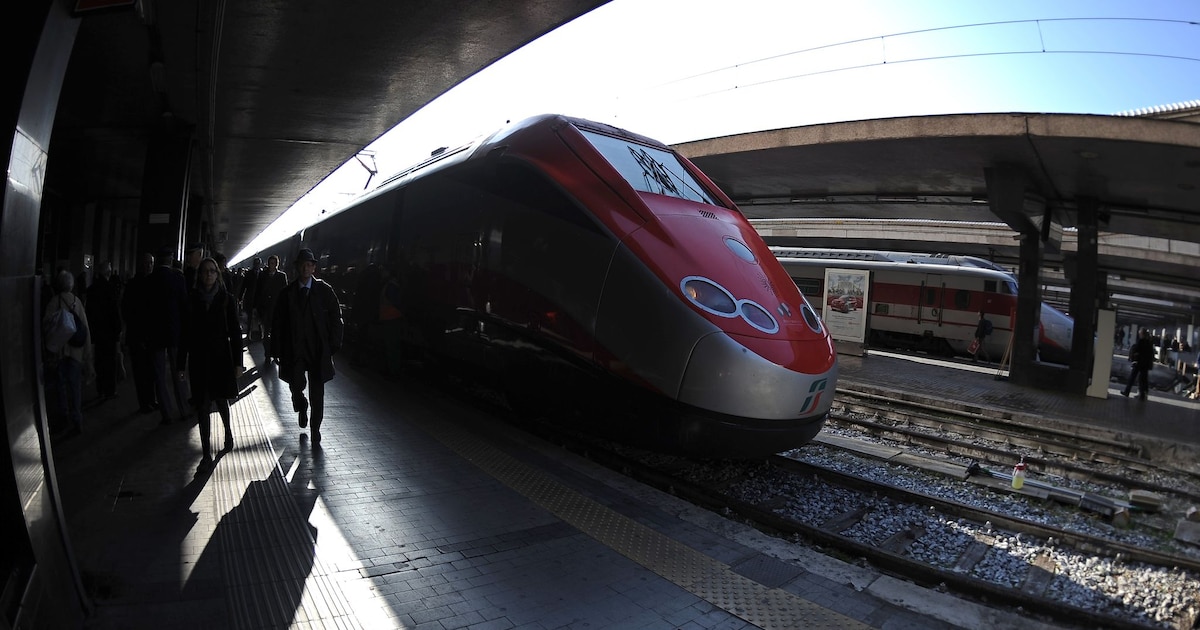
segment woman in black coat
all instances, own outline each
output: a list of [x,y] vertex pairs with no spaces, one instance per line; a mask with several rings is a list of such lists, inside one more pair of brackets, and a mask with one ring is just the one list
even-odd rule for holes
[[178,376],[182,381],[188,369],[193,403],[197,411],[203,454],[199,472],[211,470],[213,463],[210,444],[210,406],[215,403],[225,429],[224,451],[232,448],[231,422],[229,400],[238,397],[237,379],[243,371],[241,330],[237,317],[235,299],[224,286],[219,267],[213,258],[204,258],[198,267],[196,285],[189,291],[188,306],[184,319],[178,358]]

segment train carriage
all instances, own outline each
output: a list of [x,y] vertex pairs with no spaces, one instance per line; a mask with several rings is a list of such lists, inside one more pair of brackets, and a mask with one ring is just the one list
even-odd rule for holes
[[[818,316],[735,204],[692,164],[662,143],[606,125],[562,116],[541,116],[517,123],[471,145],[440,154],[386,182],[345,209],[268,250],[288,259],[301,246],[315,251],[323,274],[350,305],[361,302],[355,295],[364,267],[382,266],[395,289],[386,299],[399,315],[387,324],[403,347],[381,344],[372,351],[405,355],[496,382],[514,400],[534,400],[585,411],[582,429],[661,450],[716,456],[755,456],[803,445],[819,431],[831,405],[837,371],[833,343]],[[348,313],[350,321],[369,322],[371,313]]]
[[[1015,324],[1018,285],[1012,275],[990,262],[981,258],[882,251],[787,247],[771,247],[772,251],[800,288],[808,295],[822,295],[825,269],[832,268],[871,271],[870,302],[860,308],[867,308],[869,341],[876,346],[912,349],[948,355],[967,354],[981,311],[993,325],[993,332],[987,339],[985,349],[992,358],[1002,357],[1009,345]],[[1043,303],[1035,333],[1040,361],[1064,364],[1069,362],[1073,322],[1069,317]]]

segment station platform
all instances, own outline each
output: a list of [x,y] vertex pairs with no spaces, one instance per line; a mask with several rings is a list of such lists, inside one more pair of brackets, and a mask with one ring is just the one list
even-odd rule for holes
[[[339,363],[339,375],[327,385],[322,447],[314,449],[294,419],[287,390],[254,342],[248,351],[244,395],[233,406],[234,449],[221,454],[211,475],[194,476],[201,454],[195,421],[159,425],[158,414],[138,414],[131,381],[122,381],[118,399],[86,403],[84,435],[53,441],[53,457],[75,560],[92,608],[85,628],[100,630],[123,628],[691,628],[1051,628],[1028,618],[976,605],[787,543],[643,486],[495,421],[486,412],[415,379],[395,381]],[[843,358],[843,380],[999,403],[1009,401],[1066,413],[1079,402],[1055,402],[1051,393],[1024,393],[1015,398],[1008,384],[976,372],[896,365],[894,357]],[[1106,402],[1121,410],[1138,403],[1120,398]],[[215,444],[224,440],[219,419],[213,416]]]
[[1121,395],[1122,384],[1110,381],[1106,399],[1034,388],[1010,383],[996,364],[955,359],[947,360],[919,355],[870,350],[864,357],[839,355],[839,384],[878,395],[917,401],[928,400],[985,416],[1000,417],[1039,426],[1051,426],[1079,434],[1104,434],[1141,444],[1147,456],[1168,457],[1178,461],[1200,462],[1200,400],[1190,400],[1173,393],[1151,390],[1146,401]]

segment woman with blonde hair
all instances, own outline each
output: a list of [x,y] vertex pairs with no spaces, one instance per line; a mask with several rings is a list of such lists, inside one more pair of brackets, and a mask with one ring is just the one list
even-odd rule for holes
[[195,285],[189,290],[188,307],[184,315],[177,369],[180,381],[189,373],[192,400],[198,415],[203,458],[198,468],[198,474],[210,471],[213,466],[210,435],[210,411],[214,404],[222,420],[225,436],[223,452],[233,448],[229,399],[237,398],[238,392],[237,380],[244,370],[242,359],[242,334],[236,311],[236,301],[222,281],[220,268],[214,259],[210,257],[202,260],[198,266]]

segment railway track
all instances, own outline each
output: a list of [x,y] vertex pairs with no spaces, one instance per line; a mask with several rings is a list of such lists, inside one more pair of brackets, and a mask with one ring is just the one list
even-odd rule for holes
[[[1067,431],[1021,423],[926,403],[890,400],[856,391],[839,392],[835,413],[818,440],[830,447],[859,452],[870,452],[861,445],[870,442],[894,445],[898,448],[934,454],[936,466],[915,465],[953,475],[957,464],[979,465],[990,479],[972,479],[996,488],[1011,483],[1010,467],[1022,457],[1033,475],[1021,492],[1096,513],[1116,525],[1160,538],[1161,545],[1182,546],[1172,540],[1188,509],[1200,502],[1200,477],[1193,463],[1172,461],[1168,458],[1148,459],[1132,454],[1146,448],[1145,444],[1136,444],[1119,433],[1083,427]],[[1165,449],[1151,445],[1149,449],[1164,453]]]
[[1122,466],[1137,472],[1156,470],[1185,473],[1200,479],[1200,471],[1195,462],[1156,458],[1149,453],[1145,443],[1139,443],[1127,436],[1115,436],[1110,430],[1073,426],[1069,430],[1046,424],[1023,422],[1006,413],[987,414],[921,401],[902,400],[848,387],[839,386],[836,401],[845,411],[872,414],[883,420],[902,421],[910,425],[943,428],[953,427],[962,434],[1033,449],[1064,457]]
[[[894,482],[910,474],[882,461],[872,462],[882,479],[800,459],[817,445],[760,461],[696,460],[653,454],[585,437],[561,434],[557,429],[537,429],[541,436],[642,482],[799,544],[812,543],[841,558],[859,559],[883,571],[931,588],[945,589],[973,599],[1080,627],[1133,628],[1194,628],[1200,619],[1200,554],[1190,556],[1120,539],[1117,531],[1107,536],[1022,515],[1035,514],[1043,507],[1017,508],[1015,502],[1030,499],[1007,494],[990,508],[946,497],[930,480],[916,483],[929,491],[914,490]],[[1076,518],[1094,522],[1100,518],[1073,508]],[[966,487],[959,478],[950,483]]]
[[[646,454],[629,455],[628,448],[600,449],[588,447],[588,456],[639,480],[726,515],[734,515],[781,537],[814,542],[841,555],[862,559],[883,570],[930,587],[942,587],[995,604],[1000,603],[1068,623],[1096,627],[1139,628],[1193,628],[1200,610],[1187,604],[1200,595],[1200,559],[1164,553],[953,501],[780,456],[761,462],[699,462]],[[1150,584],[1164,584],[1164,574],[1189,583],[1192,590],[1170,596],[1177,611],[1169,620],[1151,619],[1162,611],[1148,613],[1104,597],[1075,605],[1063,599],[1073,580],[1066,567],[1089,564],[1102,566],[1101,571]]]
[[[798,544],[814,544],[827,553],[856,563],[860,562],[921,585],[1072,626],[1118,628],[1200,628],[1200,555],[1171,549],[1169,536],[1136,523],[1127,531],[1094,513],[1012,492],[1007,483],[980,486],[962,481],[964,466],[945,464],[941,475],[899,465],[900,457],[875,460],[859,457],[851,467],[836,463],[833,449],[818,443],[761,461],[692,460],[649,453],[584,436],[563,433],[553,418],[513,420],[524,429],[640,481]],[[1075,446],[1102,454],[1080,462],[1136,461],[1137,452],[1112,439],[1110,447]],[[824,430],[817,441],[831,440]],[[1033,441],[1021,448],[1038,449]]]

